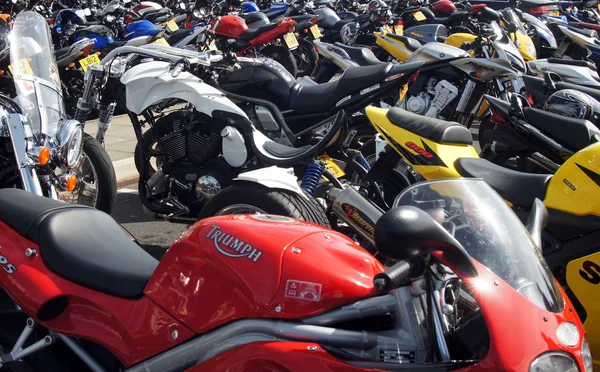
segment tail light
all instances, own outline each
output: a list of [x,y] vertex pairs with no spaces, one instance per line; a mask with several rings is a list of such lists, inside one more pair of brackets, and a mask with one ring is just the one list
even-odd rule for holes
[[535,105],[533,98],[529,91],[526,90],[525,95],[526,98],[530,105],[533,106]]
[[295,29],[294,25],[290,25],[289,27],[288,25],[288,32],[294,32],[295,30]]
[[315,17],[311,19],[311,23],[316,24],[318,23],[318,17]]
[[413,82],[417,79],[420,74],[420,70],[417,70],[417,71],[410,75],[407,80],[407,84],[409,84]]
[[315,52],[318,54],[319,52],[319,50],[317,46],[313,44]]
[[94,47],[94,45],[93,43],[83,48],[82,51],[83,55],[86,56],[91,52]]
[[502,124],[506,124],[506,119],[493,108],[490,107],[491,117],[492,118],[490,118],[493,123]]
[[396,25],[403,25],[403,21],[402,20],[398,20],[396,23]]
[[538,6],[540,7],[531,8],[529,9],[529,13],[533,15],[543,15],[549,12],[549,8],[546,6]]
[[127,24],[132,22],[133,18],[131,15],[127,14],[124,18],[124,22]]

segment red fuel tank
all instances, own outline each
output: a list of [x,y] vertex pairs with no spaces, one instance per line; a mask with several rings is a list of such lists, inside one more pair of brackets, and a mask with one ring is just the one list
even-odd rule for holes
[[248,29],[248,27],[244,19],[238,16],[234,15],[225,15],[227,16],[222,16],[215,30],[215,34],[236,39],[239,38],[242,33]]
[[145,289],[146,295],[196,333],[202,333],[238,319],[249,318],[302,318],[312,316],[370,296],[378,295],[373,286],[373,277],[384,270],[383,266],[360,246],[343,235],[322,227],[285,217],[257,215],[239,215],[204,219],[190,228],[177,240],[164,256]]

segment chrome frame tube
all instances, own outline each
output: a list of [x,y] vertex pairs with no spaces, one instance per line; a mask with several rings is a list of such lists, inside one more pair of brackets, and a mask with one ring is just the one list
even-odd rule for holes
[[63,334],[51,332],[56,336],[62,340],[91,370],[95,372],[105,372],[105,369],[82,348],[75,340],[68,336]]
[[28,139],[25,137],[23,125],[23,118],[18,114],[11,114],[3,116],[1,120],[7,120],[6,126],[7,126],[11,140],[16,161],[19,168],[23,189],[37,195],[44,196],[34,165],[27,153],[27,143]]

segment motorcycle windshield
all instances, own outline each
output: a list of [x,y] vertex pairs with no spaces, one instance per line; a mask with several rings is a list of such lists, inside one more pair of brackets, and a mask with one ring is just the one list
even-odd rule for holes
[[505,9],[501,12],[506,20],[511,23],[517,27],[519,31],[526,35],[527,35],[527,33],[525,29],[523,24],[515,12],[511,9]]
[[426,211],[459,241],[472,258],[488,268],[536,306],[551,312],[562,312],[563,301],[556,283],[540,251],[523,225],[506,203],[493,189],[482,180],[476,179],[451,179],[419,183],[410,187],[397,197],[394,206],[409,205],[418,207]]
[[20,106],[34,134],[42,133],[52,137],[57,133],[59,119],[65,119],[65,112],[62,95],[61,85],[51,40],[51,34],[44,17],[34,11],[21,12],[16,18],[10,36],[10,56],[11,64],[10,69],[12,73]]

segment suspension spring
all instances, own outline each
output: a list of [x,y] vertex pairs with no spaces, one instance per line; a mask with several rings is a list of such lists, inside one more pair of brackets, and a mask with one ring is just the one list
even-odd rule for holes
[[303,176],[300,187],[313,197],[316,191],[317,186],[324,172],[324,168],[321,161],[316,160],[309,165],[304,176]]
[[361,152],[357,151],[356,153],[355,160],[368,171],[371,169],[370,165]]

